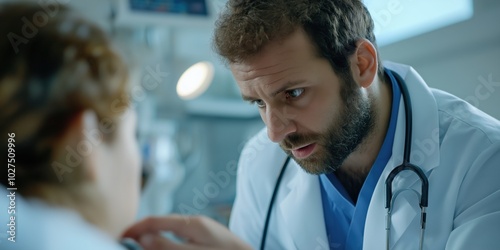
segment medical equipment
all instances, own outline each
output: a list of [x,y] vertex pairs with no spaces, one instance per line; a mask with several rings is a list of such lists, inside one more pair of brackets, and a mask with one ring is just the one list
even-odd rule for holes
[[387,209],[386,230],[386,249],[389,250],[390,239],[391,217],[392,206],[394,201],[398,194],[407,189],[402,190],[393,195],[392,190],[392,183],[395,177],[404,170],[410,170],[416,173],[421,181],[421,194],[416,196],[420,196],[421,220],[421,229],[419,245],[419,250],[423,249],[423,245],[426,221],[426,208],[428,205],[428,180],[421,168],[410,163],[410,157],[412,137],[412,114],[411,101],[406,84],[402,78],[397,73],[393,72],[393,74],[396,78],[399,86],[402,91],[405,107],[406,118],[405,125],[405,139],[403,163],[392,170],[386,180],[386,204],[385,208]]
[[[411,101],[405,81],[395,72],[391,71],[392,74],[396,77],[397,83],[401,90],[404,102],[406,115],[405,120],[405,139],[403,163],[392,170],[386,180],[386,203],[385,207],[387,211],[386,218],[386,249],[389,249],[390,240],[391,214],[395,198],[403,191],[414,191],[420,199],[421,217],[421,228],[419,245],[419,249],[423,248],[424,237],[426,222],[426,208],[428,205],[428,180],[421,168],[410,163],[410,156],[412,140],[412,114]],[[420,194],[412,189],[404,189],[394,193],[392,191],[392,183],[395,177],[404,170],[411,170],[420,178],[421,182],[421,194]],[[263,250],[265,245],[273,204],[276,198],[281,181],[290,159],[289,155],[283,164],[272,194],[266,217],[263,231],[263,235],[261,240],[260,249]]]

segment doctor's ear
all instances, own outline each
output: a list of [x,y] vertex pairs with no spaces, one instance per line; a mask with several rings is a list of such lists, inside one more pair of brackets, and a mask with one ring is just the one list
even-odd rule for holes
[[375,46],[367,39],[360,39],[356,44],[356,50],[351,57],[351,71],[353,75],[354,80],[359,83],[361,87],[366,88],[370,86],[374,80],[377,75],[378,66],[377,53]]

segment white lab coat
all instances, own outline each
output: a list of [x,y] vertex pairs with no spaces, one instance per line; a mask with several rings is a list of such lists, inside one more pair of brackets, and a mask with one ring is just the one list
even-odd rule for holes
[[[411,96],[413,113],[413,136],[411,162],[421,167],[429,180],[429,201],[424,245],[424,249],[450,249],[454,250],[487,249],[500,249],[500,123],[467,103],[445,92],[429,88],[415,70],[408,66],[387,62],[385,66],[397,72],[405,81]],[[311,250],[328,249],[318,176],[305,173],[292,159],[283,178],[271,217],[267,239],[266,249],[298,249]],[[239,163],[236,198],[230,222],[230,229],[257,249],[260,244],[265,219],[271,195],[279,172],[286,157],[278,145],[268,139],[266,131],[262,130],[246,146],[242,153]],[[385,181],[390,171],[402,162],[405,130],[404,102],[401,98],[392,155],[376,185],[368,210],[364,234],[363,249],[385,249],[386,239]],[[409,192],[403,192],[396,200],[392,217],[390,249],[418,249],[420,234],[420,215],[419,200]],[[420,191],[420,179],[407,170],[394,180],[393,191],[408,187]]]

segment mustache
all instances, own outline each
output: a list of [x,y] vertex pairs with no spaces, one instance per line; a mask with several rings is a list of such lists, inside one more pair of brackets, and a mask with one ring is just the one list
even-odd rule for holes
[[317,141],[321,136],[318,134],[302,134],[294,133],[289,135],[280,143],[282,148],[285,150],[289,150],[289,151],[299,146],[302,146],[308,143],[313,141]]

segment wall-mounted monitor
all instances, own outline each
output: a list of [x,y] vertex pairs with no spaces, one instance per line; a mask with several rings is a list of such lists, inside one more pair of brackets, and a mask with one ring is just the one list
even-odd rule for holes
[[120,25],[153,25],[175,27],[207,27],[213,24],[214,18],[214,12],[209,0],[118,0],[117,3],[116,23]]

